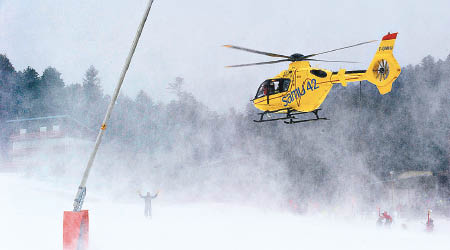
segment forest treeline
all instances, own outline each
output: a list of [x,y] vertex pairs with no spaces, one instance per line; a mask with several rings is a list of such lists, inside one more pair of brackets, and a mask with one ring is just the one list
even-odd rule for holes
[[[328,193],[333,190],[333,183],[342,182],[360,172],[368,172],[379,177],[387,176],[390,171],[419,170],[448,171],[449,166],[450,114],[450,55],[444,60],[436,60],[429,55],[418,64],[404,67],[400,76],[394,83],[391,93],[381,96],[374,85],[364,82],[346,87],[335,85],[322,106],[322,114],[331,120],[290,125],[279,122],[254,123],[257,111],[250,103],[241,113],[232,109],[222,115],[211,110],[183,88],[183,78],[178,78],[167,84],[175,97],[168,103],[156,103],[145,91],[140,91],[134,99],[120,94],[105,139],[114,142],[128,152],[151,154],[164,151],[183,152],[179,161],[202,162],[239,152],[250,155],[264,155],[274,159],[287,168],[290,178],[288,188],[296,190],[313,186],[317,192]],[[0,124],[9,119],[38,117],[67,114],[80,121],[96,131],[106,110],[110,97],[103,92],[97,70],[92,66],[86,70],[82,84],[66,84],[57,69],[49,67],[40,74],[30,67],[18,72],[5,55],[0,55]],[[8,143],[6,138],[1,143]]]

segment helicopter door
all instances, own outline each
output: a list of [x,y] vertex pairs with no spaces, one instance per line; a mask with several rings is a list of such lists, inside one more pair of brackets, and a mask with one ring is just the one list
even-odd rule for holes
[[267,99],[267,104],[269,104],[270,100],[269,96],[275,94],[288,91],[290,83],[290,79],[271,79],[264,81],[260,86],[255,97],[255,99],[257,99],[265,96]]
[[280,83],[279,81],[278,90],[277,88],[278,93],[285,92],[289,90],[290,80],[291,79],[279,79]]

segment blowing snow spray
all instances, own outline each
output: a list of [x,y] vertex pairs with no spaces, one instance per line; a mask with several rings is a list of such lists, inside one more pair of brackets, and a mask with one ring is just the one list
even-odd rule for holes
[[95,145],[90,157],[81,182],[74,200],[73,211],[64,211],[63,226],[63,250],[85,250],[88,248],[89,230],[89,221],[88,210],[82,210],[82,206],[86,195],[86,183],[103,135],[106,129],[106,125],[109,119],[127,71],[136,48],[144,26],[151,8],[153,0],[149,0],[144,15],[140,24],[124,66],[123,68],[117,85],[103,121],[96,139]]

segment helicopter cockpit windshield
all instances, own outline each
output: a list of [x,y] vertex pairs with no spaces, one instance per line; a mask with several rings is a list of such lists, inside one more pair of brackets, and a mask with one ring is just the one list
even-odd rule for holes
[[288,91],[290,83],[290,79],[269,79],[265,81],[264,81],[260,86],[255,97],[255,99],[270,95]]

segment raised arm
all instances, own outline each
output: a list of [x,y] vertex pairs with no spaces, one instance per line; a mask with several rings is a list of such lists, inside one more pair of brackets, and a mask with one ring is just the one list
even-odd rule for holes
[[157,191],[157,193],[155,195],[151,196],[151,199],[153,199],[157,197],[159,193],[159,191]]

